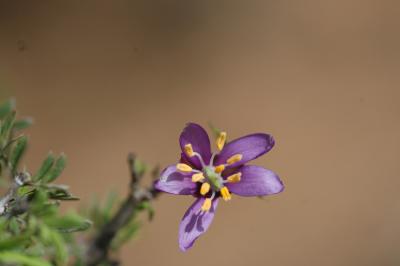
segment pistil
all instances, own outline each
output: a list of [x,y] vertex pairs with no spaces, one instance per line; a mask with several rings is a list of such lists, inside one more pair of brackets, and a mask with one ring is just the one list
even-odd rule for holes
[[214,171],[213,167],[207,167],[203,168],[203,170],[204,173],[206,178],[212,186],[214,190],[219,191],[219,190],[222,186],[222,179],[219,174]]

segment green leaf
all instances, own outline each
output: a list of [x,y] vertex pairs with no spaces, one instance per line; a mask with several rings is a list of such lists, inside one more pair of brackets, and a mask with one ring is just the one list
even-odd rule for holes
[[29,118],[24,118],[26,119],[17,120],[14,124],[14,125],[13,129],[17,131],[19,131],[25,129],[29,127],[33,124],[33,119]]
[[51,264],[43,259],[38,257],[28,256],[23,254],[19,252],[5,251],[1,252],[0,253],[0,261],[3,263],[11,264],[15,264],[29,266],[51,266]]
[[8,226],[9,226],[9,230],[14,234],[16,235],[20,234],[20,226],[18,222],[16,217],[11,217],[13,218],[10,218]]
[[15,100],[16,99],[10,99],[0,105],[0,119],[2,119],[13,110],[14,110],[16,105]]
[[46,159],[43,161],[41,166],[37,173],[34,175],[33,180],[36,181],[40,180],[44,177],[45,177],[53,165],[55,160],[55,156],[51,153],[49,153]]
[[40,239],[36,236],[32,235],[30,239],[32,245],[27,246],[24,252],[27,255],[38,257],[45,257],[48,251],[43,243],[41,243]]
[[29,216],[30,220],[29,218],[27,225],[27,230],[31,231],[29,232],[34,232],[38,229],[36,229],[38,225],[38,221],[36,217],[32,215],[33,216]]
[[17,141],[14,147],[11,152],[10,159],[11,168],[13,173],[15,173],[16,170],[19,162],[26,149],[27,145],[27,137],[25,136],[21,136]]
[[68,187],[64,185],[49,184],[46,186],[48,193],[48,195],[50,199],[61,200],[79,200],[79,198],[74,196],[68,191]]
[[19,188],[18,186],[17,194],[19,197],[23,197],[29,195],[27,194],[31,194],[34,193],[35,189],[33,187],[29,186],[20,186]]
[[63,265],[68,259],[68,254],[66,244],[61,234],[55,231],[51,231],[52,239],[51,243],[52,242],[55,249],[56,256],[56,261]]
[[30,241],[30,237],[26,235],[20,235],[22,236],[17,236],[8,238],[6,239],[0,240],[0,251],[10,249],[12,249],[25,246],[28,241]]
[[76,214],[72,213],[66,215],[62,217],[50,217],[44,220],[47,226],[48,226],[57,230],[61,232],[69,233],[74,232],[87,230],[91,225],[92,223],[88,220]]
[[0,216],[0,232],[3,232],[7,226],[8,222],[8,219],[6,217],[2,216]]
[[95,228],[98,229],[102,228],[108,221],[109,220],[106,220],[102,209],[100,207],[99,201],[95,196],[91,201],[91,203],[89,207],[85,210],[85,216],[89,217],[93,222]]
[[60,233],[50,228],[43,224],[41,224],[40,229],[40,237],[45,245],[54,248],[55,256],[55,258],[58,263],[57,265],[59,264],[64,265],[68,258],[68,256],[66,244],[63,238]]
[[118,196],[117,193],[113,192],[110,192],[105,203],[102,212],[103,210],[103,215],[105,220],[107,220],[107,221],[111,219],[113,209],[114,205],[117,200]]
[[53,181],[58,177],[60,176],[66,165],[66,156],[63,154],[61,154],[54,164],[54,166],[49,170],[47,175],[43,178],[46,183],[52,182]]
[[11,132],[15,119],[16,112],[14,111],[11,112],[5,116],[4,120],[2,120],[1,128],[0,131],[0,135],[2,142],[3,147],[6,145],[9,140],[11,133]]
[[30,212],[34,214],[38,217],[49,217],[55,215],[58,211],[58,203],[56,202],[49,202],[47,192],[43,189],[39,189],[39,188],[35,190],[34,196],[31,202],[30,211]]

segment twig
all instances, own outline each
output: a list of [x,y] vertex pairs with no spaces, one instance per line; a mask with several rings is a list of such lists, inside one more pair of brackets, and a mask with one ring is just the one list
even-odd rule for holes
[[[131,176],[130,185],[130,190],[127,197],[121,205],[114,216],[93,239],[87,253],[87,259],[86,264],[89,266],[95,266],[105,261],[109,261],[109,251],[112,241],[120,229],[121,229],[133,219],[137,212],[139,207],[142,203],[150,201],[156,198],[160,193],[153,187],[146,189],[140,187],[139,184],[142,177],[143,173],[137,173],[134,166],[135,162],[135,157],[133,154],[129,154],[128,161]],[[157,177],[157,173],[153,173],[153,178]]]

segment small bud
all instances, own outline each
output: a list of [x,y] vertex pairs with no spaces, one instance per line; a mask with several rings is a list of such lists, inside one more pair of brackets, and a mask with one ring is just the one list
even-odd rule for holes
[[30,174],[27,172],[22,172],[24,173],[19,173],[16,175],[14,179],[16,184],[19,186],[22,186],[29,182],[30,182],[31,178],[30,179]]

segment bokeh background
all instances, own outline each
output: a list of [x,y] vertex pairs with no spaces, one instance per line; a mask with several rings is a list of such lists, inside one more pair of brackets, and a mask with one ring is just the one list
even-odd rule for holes
[[236,197],[228,203],[221,203],[210,231],[200,238],[193,249],[186,253],[179,252],[177,241],[178,222],[193,199],[164,195],[155,203],[156,215],[154,222],[145,225],[138,238],[125,247],[121,253],[126,265],[272,265],[276,266],[399,265],[400,261],[400,122],[400,30],[399,1],[348,0],[344,1],[182,1],[1,1],[0,6],[0,77],[1,97],[16,96],[20,116],[29,115],[35,117],[35,125],[29,132],[31,146],[26,162],[29,169],[35,169],[49,150],[67,153],[70,164],[60,181],[71,185],[73,191],[87,203],[94,195],[105,196],[111,188],[123,195],[127,192],[128,173],[125,156],[132,150],[148,163],[166,165],[176,161],[179,153],[178,136],[187,121],[194,121],[205,125],[209,121],[226,130],[232,139],[252,132],[270,132],[278,142],[272,152],[254,162],[278,172],[287,186],[284,193],[263,200]]

